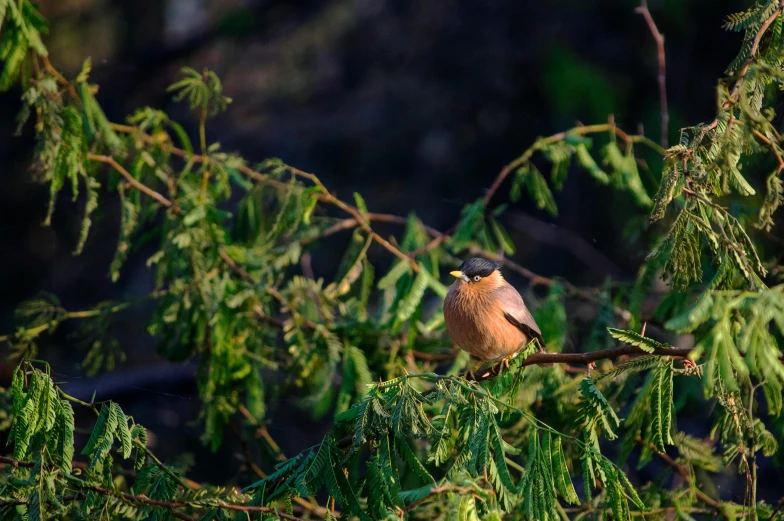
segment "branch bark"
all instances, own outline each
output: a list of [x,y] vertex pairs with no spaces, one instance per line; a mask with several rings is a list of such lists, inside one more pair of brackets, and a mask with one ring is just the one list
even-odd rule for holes
[[660,143],[663,148],[667,149],[669,119],[666,88],[666,67],[665,56],[664,37],[658,29],[647,6],[647,0],[641,0],[641,5],[634,11],[643,16],[647,24],[657,46],[658,72],[657,80],[659,89],[660,101],[660,120],[661,124],[660,137]]

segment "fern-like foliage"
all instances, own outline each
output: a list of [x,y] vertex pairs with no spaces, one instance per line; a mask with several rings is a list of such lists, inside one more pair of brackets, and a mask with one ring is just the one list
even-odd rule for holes
[[[273,158],[254,165],[206,140],[208,118],[227,109],[231,101],[216,73],[188,68],[168,90],[192,110],[199,143],[192,143],[187,126],[154,107],[138,108],[123,123],[111,122],[103,111],[88,59],[76,77],[67,79],[47,60],[46,23],[29,0],[0,0],[0,91],[18,85],[23,93],[19,129],[31,122],[36,139],[34,178],[50,189],[46,225],[81,194],[84,216],[73,250],[79,255],[93,238],[90,231],[106,197],[116,198],[120,214],[117,247],[107,275],[115,282],[138,244],[156,245],[147,263],[156,283],[146,298],[99,304],[88,310],[69,310],[52,294],[19,305],[16,330],[0,337],[18,363],[7,393],[0,395],[0,427],[8,429],[9,447],[0,481],[0,520],[61,519],[431,519],[688,519],[693,515],[758,518],[775,510],[755,495],[760,457],[781,462],[784,314],[784,295],[774,279],[776,251],[766,240],[782,201],[783,152],[774,112],[777,88],[782,86],[782,10],[778,1],[759,1],[724,24],[746,36],[718,91],[716,120],[682,129],[679,143],[664,150],[644,136],[627,134],[610,121],[540,137],[502,170],[487,193],[464,206],[457,224],[446,233],[428,227],[416,216],[374,214],[360,193],[342,201],[315,175]],[[458,376],[472,361],[448,341],[440,305],[448,290],[443,277],[464,258],[477,255],[499,260],[517,249],[505,226],[505,205],[494,205],[493,196],[507,179],[512,204],[523,200],[557,217],[559,194],[572,175],[586,175],[631,201],[626,236],[650,249],[633,284],[606,281],[602,287],[586,290],[539,276],[511,262],[508,268],[550,291],[526,296],[550,352],[542,355],[527,345],[493,381],[473,381]],[[259,453],[275,455],[256,464],[251,442],[244,458],[261,480],[240,475],[244,489],[193,484],[181,468],[161,462],[148,448],[149,433],[115,403],[85,403],[64,393],[37,359],[48,337],[67,321],[77,325],[74,346],[83,348],[88,373],[110,370],[123,361],[122,342],[113,335],[113,319],[141,300],[154,303],[148,327],[162,357],[170,361],[197,360],[203,443],[218,451],[230,426],[240,436],[259,434]],[[317,445],[287,459],[266,430],[268,403],[284,393],[310,419],[332,418],[334,425]],[[714,499],[697,487],[733,465],[749,489],[745,505]],[[630,482],[625,471],[633,460],[640,469],[657,457],[684,478],[671,490]],[[309,260],[342,231],[351,234],[336,272],[313,277]],[[704,439],[678,430],[678,414],[686,404],[706,411],[714,431]],[[76,404],[93,422],[85,439],[74,435]],[[591,303],[596,311],[587,321],[570,305],[575,298]],[[394,237],[383,236],[374,229],[378,221],[402,226]],[[587,375],[575,365],[538,366],[542,362],[589,362]],[[653,289],[660,274],[671,287],[663,298]],[[656,341],[644,334],[645,321],[657,327]],[[643,311],[645,300],[657,300],[654,312]]]

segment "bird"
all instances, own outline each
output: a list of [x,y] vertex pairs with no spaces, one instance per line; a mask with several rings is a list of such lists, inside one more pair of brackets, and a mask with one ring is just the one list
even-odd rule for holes
[[476,369],[485,362],[500,362],[504,368],[508,368],[510,361],[533,340],[537,342],[537,351],[543,352],[546,348],[540,329],[518,291],[506,281],[501,273],[502,264],[482,258],[470,258],[462,263],[457,270],[449,273],[457,279],[449,289],[444,301],[444,317],[448,334],[457,346],[479,360]]

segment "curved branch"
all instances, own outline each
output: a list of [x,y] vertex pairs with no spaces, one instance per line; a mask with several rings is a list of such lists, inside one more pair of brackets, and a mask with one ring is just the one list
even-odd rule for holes
[[[626,355],[647,355],[668,356],[680,358],[686,358],[693,348],[662,347],[654,349],[652,353],[635,346],[619,346],[602,350],[583,353],[553,353],[539,352],[531,355],[521,362],[521,367],[537,365],[577,363],[588,365],[600,360],[611,359]],[[482,381],[493,379],[501,373],[496,365],[480,372],[465,375],[467,380]]]
[[667,148],[669,119],[668,107],[666,89],[666,65],[665,56],[664,37],[658,29],[648,8],[646,0],[641,0],[641,5],[635,9],[636,13],[641,14],[644,18],[655,41],[657,47],[658,69],[658,74],[657,79],[660,97],[660,120],[661,124],[660,135],[660,143],[662,147]]
[[595,133],[610,132],[614,133],[616,137],[628,144],[637,143],[642,143],[647,145],[663,155],[665,150],[654,142],[643,136],[630,135],[617,127],[612,120],[612,115],[608,123],[576,127],[567,131],[560,132],[547,137],[537,139],[521,156],[509,163],[500,171],[483,199],[483,203],[486,208],[500,186],[509,174],[530,160],[534,152],[545,146],[565,139],[569,136],[581,136]]
[[[74,484],[76,489],[93,491],[106,496],[115,497],[136,504],[145,504],[161,508],[169,509],[175,517],[188,520],[195,519],[188,515],[176,510],[190,506],[197,508],[210,508],[215,507],[240,512],[246,512],[275,513],[278,517],[291,521],[305,521],[301,518],[280,512],[270,507],[223,503],[212,505],[196,505],[183,502],[155,500],[141,494],[137,495],[121,492],[117,492],[103,487],[92,485],[75,476],[65,474],[66,478]],[[33,462],[16,460],[10,457],[0,456],[0,462],[16,467],[33,468]]]
[[[750,53],[743,66],[739,71],[738,78],[729,93],[728,100],[722,105],[722,109],[727,109],[737,98],[740,92],[740,88],[753,61],[760,45],[762,37],[777,17],[784,13],[784,1],[782,1],[779,8],[774,11],[771,15],[762,25],[756,34],[752,42]],[[705,131],[711,130],[717,127],[718,121],[718,115],[713,121],[705,127]]]
[[125,179],[130,185],[154,199],[162,205],[168,208],[173,206],[173,202],[154,190],[135,179],[130,173],[111,156],[88,153],[87,158],[91,161],[100,162],[108,164],[124,177]]

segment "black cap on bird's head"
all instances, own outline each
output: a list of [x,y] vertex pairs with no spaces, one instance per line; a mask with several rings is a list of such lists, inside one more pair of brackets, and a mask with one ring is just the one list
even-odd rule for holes
[[501,268],[501,264],[493,261],[481,258],[472,258],[463,262],[457,271],[451,271],[451,275],[466,282],[477,282],[493,273]]

